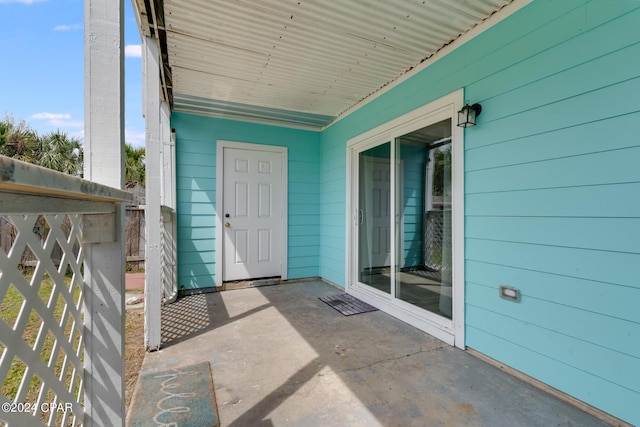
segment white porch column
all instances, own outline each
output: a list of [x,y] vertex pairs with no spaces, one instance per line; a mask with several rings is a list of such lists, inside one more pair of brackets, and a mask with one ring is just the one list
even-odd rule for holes
[[[124,312],[125,262],[124,207],[118,205],[115,215],[116,228],[115,241],[85,246],[85,280],[87,284],[85,297],[85,406],[86,414],[85,425],[124,425],[125,410],[124,401]],[[84,178],[117,188],[123,188],[124,180],[124,57],[123,40],[124,5],[122,0],[84,0],[85,71],[85,93]]]
[[163,263],[163,287],[164,303],[173,303],[177,297],[178,288],[177,283],[177,246],[176,187],[175,158],[175,135],[171,130],[170,120],[171,114],[169,103],[162,101],[160,105],[161,129],[162,155],[162,191],[161,204],[165,210],[163,214],[163,247],[164,252]]
[[171,114],[169,104],[164,101],[160,103],[161,130],[162,150],[162,197],[161,204],[172,209],[176,209],[176,189],[175,158],[175,142],[172,138],[170,122]]
[[144,97],[143,102],[145,115],[146,139],[145,157],[146,163],[146,200],[145,223],[146,231],[145,298],[145,344],[147,349],[152,351],[160,349],[161,333],[161,324],[162,270],[161,207],[161,169],[162,165],[161,148],[160,83],[159,58],[159,50],[156,41],[149,37],[143,37],[143,85]]

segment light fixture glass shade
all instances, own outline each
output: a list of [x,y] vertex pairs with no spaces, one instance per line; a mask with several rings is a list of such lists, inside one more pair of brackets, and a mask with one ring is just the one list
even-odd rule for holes
[[476,124],[476,118],[480,113],[482,108],[481,108],[480,104],[474,104],[470,106],[468,102],[458,113],[458,126],[465,128],[477,125]]

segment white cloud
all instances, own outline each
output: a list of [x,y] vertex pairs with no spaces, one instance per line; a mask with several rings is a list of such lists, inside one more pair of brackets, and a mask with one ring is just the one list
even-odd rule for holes
[[83,128],[84,126],[84,122],[82,121],[73,120],[53,119],[54,120],[49,120],[49,125],[60,128]]
[[76,120],[71,120],[71,114],[65,113],[54,113],[44,112],[42,113],[38,113],[31,116],[32,119],[41,120],[45,120],[49,126],[65,129],[66,128],[84,128],[84,122]]
[[135,57],[140,58],[141,56],[141,45],[126,45],[125,48],[125,56],[128,57]]
[[70,119],[71,115],[67,113],[52,113],[45,112],[41,113],[38,113],[31,116],[31,118],[39,120],[53,120]]
[[[65,24],[54,27],[54,31],[67,31],[83,29],[83,25],[82,23],[79,23],[75,24]],[[2,0],[0,0],[1,3]]]
[[0,3],[14,3],[31,4],[39,2],[48,1],[46,0],[0,0]]

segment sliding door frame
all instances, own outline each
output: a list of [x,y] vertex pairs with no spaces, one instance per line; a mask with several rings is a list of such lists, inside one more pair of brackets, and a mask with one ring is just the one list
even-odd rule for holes
[[[465,349],[464,288],[464,130],[456,125],[458,111],[463,107],[464,91],[460,89],[452,93],[368,131],[347,141],[347,176],[346,207],[347,211],[346,240],[345,291],[410,324],[456,347]],[[393,263],[399,259],[396,246],[398,229],[395,224],[397,204],[395,178],[397,180],[396,139],[406,134],[447,119],[451,119],[452,145],[452,243],[453,247],[452,256],[453,269],[452,274],[452,319],[450,320],[410,304],[395,297],[396,269]],[[359,171],[358,156],[360,152],[387,142],[391,142],[391,219],[391,257],[392,261],[391,276],[391,295],[384,295],[359,281],[358,272],[358,221]]]

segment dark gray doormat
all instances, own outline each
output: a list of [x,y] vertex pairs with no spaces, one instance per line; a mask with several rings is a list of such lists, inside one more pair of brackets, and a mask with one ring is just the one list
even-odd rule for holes
[[220,425],[218,416],[209,362],[205,362],[184,367],[162,371],[140,377],[136,395],[129,410],[130,414],[127,426],[154,426],[158,425],[188,427],[216,427]]
[[369,312],[378,310],[376,308],[348,294],[344,293],[335,295],[320,297],[319,299],[344,315],[347,316]]

